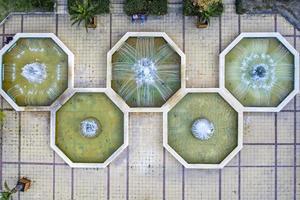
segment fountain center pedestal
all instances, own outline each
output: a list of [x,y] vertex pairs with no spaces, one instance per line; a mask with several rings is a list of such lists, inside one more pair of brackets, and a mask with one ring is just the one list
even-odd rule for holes
[[212,136],[214,132],[214,126],[212,122],[205,118],[200,118],[195,121],[194,122],[192,126],[192,133],[194,136],[195,137],[200,140],[207,140],[212,137]]
[[154,63],[151,59],[147,58],[143,58],[139,60],[134,65],[135,79],[138,86],[143,86],[141,85],[147,84],[149,85],[154,83],[157,76],[157,69]]
[[99,122],[96,118],[90,117],[85,119],[80,123],[80,134],[83,136],[88,138],[92,138],[98,136],[101,131],[100,123]]
[[36,84],[40,84],[44,82],[46,80],[47,76],[46,65],[42,63],[36,62],[28,64],[26,64],[22,69],[22,73],[20,74],[30,82]]

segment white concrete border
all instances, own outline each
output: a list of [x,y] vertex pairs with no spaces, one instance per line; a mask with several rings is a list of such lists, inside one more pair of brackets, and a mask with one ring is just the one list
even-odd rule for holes
[[[3,47],[0,51],[0,75],[1,79],[0,84],[0,95],[17,111],[49,111],[53,106],[57,104],[56,100],[49,106],[18,106],[13,99],[9,97],[9,96],[2,88],[3,71],[2,64],[2,56],[21,38],[50,38],[67,54],[68,58],[68,88],[70,89],[74,87],[74,55],[66,46],[55,34],[51,33],[17,33],[13,38],[13,40],[8,44]],[[69,90],[67,89],[57,100],[61,98],[63,98],[64,94]]]
[[[173,41],[165,32],[127,32],[111,49],[107,54],[107,78],[106,87],[111,88],[112,74],[112,56],[123,44],[128,38],[133,37],[159,37],[165,39],[165,40],[181,58],[181,88],[185,88],[186,86],[186,59],[185,55],[180,49]],[[161,112],[163,111],[163,107],[168,107],[168,106],[170,99],[161,107],[132,107],[128,106],[129,112]]]
[[249,33],[242,33],[229,44],[221,53],[219,57],[220,68],[219,73],[219,82],[220,88],[224,90],[227,94],[227,96],[231,96],[235,98],[228,90],[225,86],[225,56],[244,38],[275,38],[279,40],[294,56],[294,89],[278,106],[274,107],[247,107],[242,105],[237,99],[235,101],[237,105],[238,103],[240,108],[241,106],[245,112],[278,112],[292,100],[299,91],[299,54],[294,48],[280,33],[276,32],[253,32]]
[[[242,107],[238,106],[236,106],[236,101],[232,97],[225,93],[222,89],[216,88],[186,88],[182,93],[172,100],[174,103],[169,107],[164,110],[163,115],[163,145],[185,168],[204,169],[219,169],[224,167],[242,148],[243,144],[243,114]],[[185,161],[173,148],[169,146],[168,141],[168,113],[184,96],[189,94],[190,93],[217,93],[221,96],[222,96],[225,101],[231,105],[234,110],[238,113],[238,143],[236,147],[223,161],[218,164],[190,164]]]
[[[116,158],[123,150],[127,148],[128,144],[128,134],[129,114],[126,105],[118,99],[116,93],[112,89],[106,88],[76,88],[69,90],[56,106],[51,109],[50,128],[50,146],[70,167],[75,168],[104,168]],[[75,93],[101,93],[106,95],[124,114],[124,130],[123,132],[124,136],[124,140],[122,145],[103,163],[77,163],[72,161],[63,153],[55,143],[56,127],[56,113],[63,105],[65,103],[71,98],[72,98]]]

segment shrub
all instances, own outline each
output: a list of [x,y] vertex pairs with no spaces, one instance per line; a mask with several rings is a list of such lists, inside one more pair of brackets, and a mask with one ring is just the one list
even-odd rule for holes
[[136,14],[148,14],[147,11],[147,1],[143,0],[126,0],[124,7],[124,12],[128,15],[130,16]]
[[167,0],[151,0],[153,1],[148,1],[148,10],[150,15],[163,15],[167,14]]
[[53,11],[54,5],[54,0],[31,0],[28,2],[31,2],[31,5],[35,8],[39,9],[41,11]]
[[[108,0],[91,0],[91,2],[95,7],[96,5],[95,12],[97,14],[102,14],[109,13],[110,11],[110,1]],[[68,0],[68,9],[70,14],[72,14],[71,7],[77,4],[75,3],[77,2],[82,2],[82,0]]]
[[124,7],[124,10],[126,14],[130,16],[135,14],[139,14],[158,15],[163,15],[167,14],[167,0],[126,0]]
[[223,8],[223,3],[220,1],[211,1],[213,2],[209,4],[205,4],[204,8],[201,8],[196,2],[195,4],[193,0],[184,0],[183,5],[183,14],[187,16],[197,16],[205,18],[214,17],[220,16],[222,14],[224,7]]
[[235,1],[236,13],[239,14],[243,14],[246,12],[246,8],[245,10],[242,5],[242,1],[241,0],[237,0]]
[[91,24],[91,23],[93,19],[96,14],[97,9],[97,5],[93,5],[91,1],[92,0],[83,0],[82,2],[77,0],[75,4],[70,6],[71,21],[73,21],[72,25],[76,24],[79,26],[83,21],[87,32],[88,30],[88,25]]
[[190,0],[184,0],[183,3],[183,14],[186,16],[198,16],[199,14],[199,7],[192,4],[194,3]]
[[56,0],[0,0],[0,22],[4,18],[11,12],[22,12],[45,11],[53,11],[54,9],[54,5]]

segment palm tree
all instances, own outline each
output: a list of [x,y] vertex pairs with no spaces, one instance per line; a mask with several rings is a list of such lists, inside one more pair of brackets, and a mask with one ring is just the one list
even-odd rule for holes
[[21,177],[23,178],[20,178],[14,188],[10,189],[6,181],[4,182],[4,186],[5,190],[0,192],[0,200],[10,200],[12,195],[15,193],[20,192],[25,192],[30,189],[31,184],[31,180],[30,180],[25,177]]
[[88,27],[92,22],[94,17],[95,17],[97,9],[97,5],[92,5],[94,4],[90,1],[92,0],[83,0],[79,1],[79,0],[75,2],[75,4],[70,6],[70,9],[71,21],[73,21],[72,25],[76,24],[79,26],[83,21],[87,32],[88,32]]
[[0,192],[0,200],[10,200],[12,195],[13,194],[18,192],[17,188],[10,189],[7,184],[7,182],[4,182],[4,186],[6,191],[4,191]]

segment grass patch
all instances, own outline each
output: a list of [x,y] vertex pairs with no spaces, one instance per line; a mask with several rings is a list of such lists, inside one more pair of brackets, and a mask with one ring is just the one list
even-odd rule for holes
[[54,11],[54,8],[55,0],[0,0],[0,21],[1,21],[11,12],[50,12]]
[[135,14],[157,15],[159,15],[158,16],[167,14],[167,9],[168,11],[167,4],[167,0],[126,0],[125,2],[124,9],[125,13],[129,16],[131,16]]

